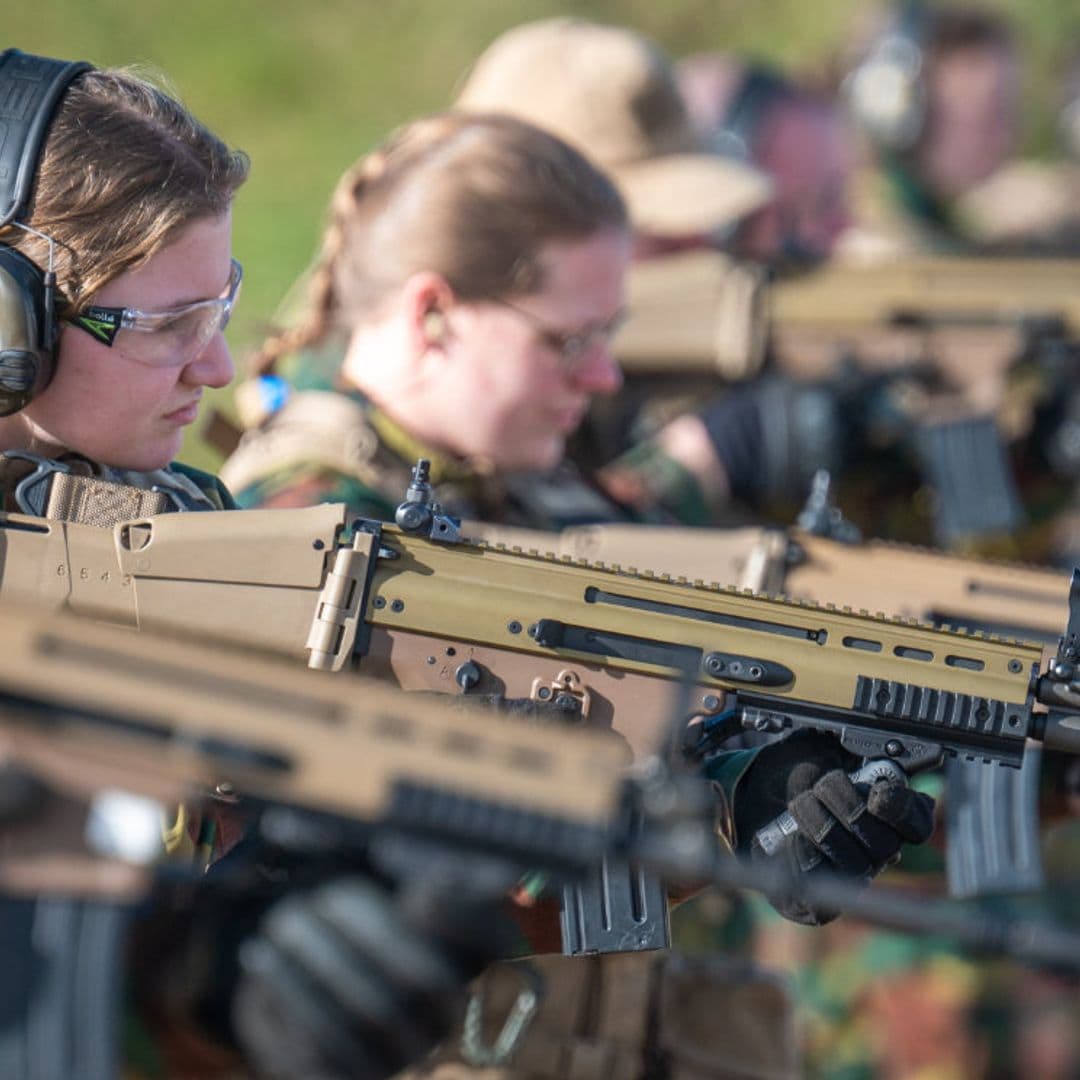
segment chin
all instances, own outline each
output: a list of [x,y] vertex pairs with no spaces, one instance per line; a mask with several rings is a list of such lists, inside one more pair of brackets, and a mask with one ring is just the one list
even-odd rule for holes
[[565,451],[565,440],[560,436],[552,439],[542,441],[531,447],[518,448],[519,452],[515,456],[516,460],[506,466],[507,470],[518,471],[547,471],[556,467],[563,459]]
[[114,454],[103,455],[94,459],[114,468],[139,472],[151,472],[165,467],[174,461],[180,448],[171,446],[133,450],[129,447],[123,448]]

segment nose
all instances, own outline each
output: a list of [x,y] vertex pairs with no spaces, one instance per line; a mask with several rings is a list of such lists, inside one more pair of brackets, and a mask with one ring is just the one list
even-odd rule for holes
[[223,333],[219,331],[199,354],[184,367],[181,380],[191,386],[205,386],[213,389],[226,387],[233,379],[235,370],[230,351]]
[[614,354],[611,344],[605,340],[599,340],[590,347],[572,373],[571,379],[577,387],[588,394],[609,396],[615,393],[621,388],[623,381],[621,368]]

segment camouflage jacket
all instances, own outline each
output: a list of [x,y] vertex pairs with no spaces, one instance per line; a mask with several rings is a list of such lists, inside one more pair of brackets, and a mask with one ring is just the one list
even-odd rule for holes
[[[358,393],[325,389],[294,390],[259,426],[248,431],[222,469],[222,477],[242,507],[288,507],[340,501],[360,516],[390,521],[407,488],[412,467],[420,456],[429,460],[435,497],[454,517],[554,532],[575,525],[611,522],[704,523],[704,499],[687,471],[648,447],[638,448],[614,469],[605,470],[603,483],[565,463],[546,473],[497,474],[484,472],[420,441]],[[607,486],[609,477],[617,478],[618,484]]]

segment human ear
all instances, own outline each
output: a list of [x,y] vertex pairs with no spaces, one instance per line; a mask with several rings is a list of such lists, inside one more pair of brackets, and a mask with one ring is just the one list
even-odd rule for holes
[[418,355],[445,348],[449,338],[447,314],[454,301],[453,291],[443,276],[428,270],[412,275],[404,285],[402,300],[414,347]]
[[423,330],[428,340],[429,345],[440,346],[444,344],[447,331],[445,316],[441,310],[433,308],[423,314]]

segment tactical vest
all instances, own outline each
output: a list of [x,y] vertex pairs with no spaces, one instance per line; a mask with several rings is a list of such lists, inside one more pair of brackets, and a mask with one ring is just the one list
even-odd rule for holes
[[3,507],[6,511],[109,528],[120,521],[174,511],[222,510],[232,508],[232,501],[225,489],[210,475],[188,467],[175,465],[147,472],[115,469],[72,454],[53,459],[15,450],[0,453],[0,489],[3,493]]
[[[474,983],[459,1042],[449,1040],[424,1063],[398,1076],[398,1080],[688,1080],[794,1080],[802,1075],[791,996],[784,979],[745,961],[718,955],[691,957],[670,953],[650,952],[585,957],[543,956],[492,966]],[[522,1019],[519,1004],[524,987],[538,991],[536,1010]]]

